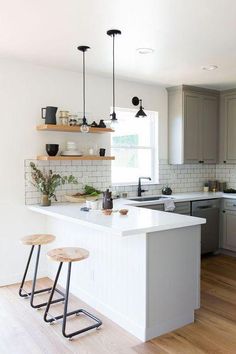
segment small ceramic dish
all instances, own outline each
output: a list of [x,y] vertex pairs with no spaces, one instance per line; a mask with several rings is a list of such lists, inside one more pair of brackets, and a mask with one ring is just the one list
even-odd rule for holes
[[128,209],[120,209],[119,212],[121,215],[127,215],[128,213]]
[[112,213],[112,209],[103,209],[102,211],[104,215],[111,215]]

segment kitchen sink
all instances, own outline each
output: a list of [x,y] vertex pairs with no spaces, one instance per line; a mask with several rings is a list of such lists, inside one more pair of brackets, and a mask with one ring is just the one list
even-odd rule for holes
[[173,199],[169,196],[154,196],[152,197],[141,197],[133,198],[129,198],[129,200],[134,201],[140,202],[149,201],[156,201],[169,198],[169,199]]

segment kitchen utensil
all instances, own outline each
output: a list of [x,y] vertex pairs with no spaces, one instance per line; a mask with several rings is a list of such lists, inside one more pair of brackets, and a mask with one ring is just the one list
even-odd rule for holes
[[223,191],[227,189],[227,182],[219,182],[219,191],[223,192]]
[[83,156],[82,152],[81,152],[77,150],[65,150],[61,152],[61,156],[73,156],[71,157],[76,156],[74,157],[79,156],[77,157]]
[[104,148],[100,148],[99,151],[99,155],[101,156],[105,156],[105,153],[106,149]]
[[57,124],[56,119],[56,113],[58,108],[56,107],[51,106],[47,106],[47,107],[41,109],[41,113],[42,119],[45,119],[45,124],[51,124],[55,125]]
[[233,194],[236,193],[236,189],[230,188],[229,189],[225,189],[224,192],[225,193]]
[[66,201],[73,203],[84,203],[86,202],[86,198],[82,196],[66,195],[64,196]]
[[128,213],[128,209],[120,209],[119,212],[121,215],[127,215]]
[[94,150],[91,146],[88,150],[89,155],[94,155]]
[[76,126],[77,124],[77,119],[71,118],[69,120],[69,125],[72,126]]
[[103,191],[103,201],[102,205],[103,209],[112,209],[113,207],[112,191],[111,193],[108,188],[104,193]]
[[59,148],[59,144],[46,144],[46,151],[49,156],[56,156],[58,152]]
[[164,188],[163,186],[162,193],[164,195],[171,195],[172,194],[172,190],[169,186],[165,186]]
[[112,213],[112,209],[103,209],[103,211],[102,211],[104,215],[111,215]]
[[99,128],[106,128],[106,123],[105,125],[104,120],[100,120],[98,127]]

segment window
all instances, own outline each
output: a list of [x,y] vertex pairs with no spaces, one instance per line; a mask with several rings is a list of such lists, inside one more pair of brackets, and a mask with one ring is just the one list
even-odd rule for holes
[[145,111],[148,117],[144,118],[135,118],[134,116],[137,110],[129,110],[120,108],[116,108],[116,112],[119,123],[115,128],[115,132],[111,134],[111,153],[117,158],[112,163],[112,184],[116,185],[123,184],[137,184],[139,176],[150,176],[152,179],[152,183],[157,183],[158,179],[157,162],[157,155],[158,119],[158,113],[151,111]]

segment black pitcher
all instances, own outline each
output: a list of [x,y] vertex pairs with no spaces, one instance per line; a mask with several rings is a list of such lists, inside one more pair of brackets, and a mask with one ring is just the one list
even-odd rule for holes
[[58,108],[56,107],[50,106],[45,107],[47,108],[42,108],[41,110],[42,118],[45,119],[45,124],[51,124],[56,125],[56,113]]
[[104,193],[103,191],[103,205],[102,203],[103,209],[112,209],[113,207],[112,191],[111,193],[108,188]]

